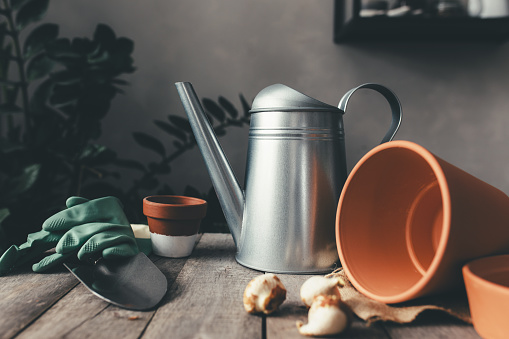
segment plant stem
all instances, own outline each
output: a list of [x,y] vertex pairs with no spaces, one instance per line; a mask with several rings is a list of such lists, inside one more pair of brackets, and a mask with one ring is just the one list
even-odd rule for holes
[[[170,163],[195,145],[197,145],[193,139],[192,140],[182,145],[182,147],[162,160],[159,165],[165,165]],[[131,195],[136,193],[140,187],[141,183],[145,180],[155,175],[156,175],[156,171],[152,169],[145,173],[142,178],[138,181],[131,187],[127,193],[127,196],[131,196]],[[238,123],[244,124],[246,122],[240,118],[232,122],[226,121],[228,122],[223,122],[214,128],[226,128],[232,126],[238,126]]]
[[32,138],[32,120],[29,101],[28,88],[28,84],[25,71],[24,64],[24,60],[19,39],[19,33],[15,26],[11,8],[7,0],[3,0],[4,5],[5,9],[5,13],[13,42],[16,56],[15,57],[15,61],[18,67],[20,81],[19,85],[21,90],[22,100],[25,118],[24,120],[25,124],[25,133],[27,142],[30,146]]
[[[181,147],[181,148],[162,160],[160,164],[167,164],[171,162],[187,151],[189,149],[196,143],[192,142],[189,142],[185,144]],[[144,174],[142,178],[131,187],[127,193],[127,196],[129,196],[136,193],[140,187],[141,184],[144,180],[153,176],[156,174],[154,170],[150,170]]]

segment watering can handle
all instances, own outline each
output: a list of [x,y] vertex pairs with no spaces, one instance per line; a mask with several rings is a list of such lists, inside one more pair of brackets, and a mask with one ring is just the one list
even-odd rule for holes
[[375,90],[376,91],[383,95],[390,105],[392,113],[392,122],[389,130],[384,137],[380,143],[384,143],[392,140],[394,136],[398,130],[401,122],[402,116],[402,110],[400,102],[396,95],[392,91],[386,87],[378,84],[370,83],[366,83],[352,89],[345,94],[340,101],[338,107],[344,112],[346,112],[346,107],[349,100],[353,93],[359,89],[363,89],[363,88]]

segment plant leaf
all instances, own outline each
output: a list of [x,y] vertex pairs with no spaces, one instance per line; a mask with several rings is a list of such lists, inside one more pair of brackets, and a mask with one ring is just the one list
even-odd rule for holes
[[146,172],[146,169],[144,165],[140,162],[134,160],[126,159],[118,159],[118,158],[114,160],[114,164],[116,164],[118,166],[131,169],[136,169],[142,171],[142,172]]
[[16,103],[19,90],[19,86],[6,86],[4,90],[5,94],[5,103],[8,104],[15,105],[15,103]]
[[176,127],[184,130],[189,133],[193,133],[191,126],[188,120],[179,116],[175,115],[169,115],[168,117],[169,121],[175,125]]
[[10,213],[9,209],[5,208],[1,208],[0,211],[0,225],[10,214]]
[[76,103],[80,96],[81,91],[80,84],[73,84],[69,85],[55,85],[52,92],[50,97],[50,101],[51,105],[58,106],[65,106]]
[[175,127],[170,124],[163,121],[158,120],[154,120],[154,123],[160,128],[169,134],[174,136],[185,142],[187,141],[187,134],[181,130]]
[[27,59],[33,56],[43,50],[46,44],[54,40],[58,37],[59,31],[59,26],[55,24],[46,23],[39,26],[32,31],[25,40],[23,49],[24,57]]
[[105,146],[97,144],[88,144],[83,150],[79,156],[78,160],[82,163],[85,163],[89,165],[99,165],[109,163],[113,161],[116,157],[116,153],[112,150]]
[[118,53],[121,53],[129,55],[134,51],[134,42],[130,39],[123,37],[122,37],[116,40],[114,47],[114,51]]
[[0,154],[6,155],[10,153],[26,150],[25,145],[21,143],[17,142],[13,142],[5,139],[0,139]]
[[29,61],[27,68],[27,80],[32,81],[41,78],[49,74],[53,68],[55,64],[55,62],[49,58],[44,54],[40,54]]
[[73,38],[72,42],[71,43],[71,50],[79,54],[87,54],[91,53],[100,47],[99,46],[96,42],[94,42],[87,38],[83,38],[79,37],[80,38]]
[[218,120],[221,122],[225,122],[226,116],[222,108],[212,100],[205,97],[202,101],[204,108],[213,116]]
[[243,95],[244,94],[239,94],[239,97],[243,108],[244,114],[245,117],[251,116],[249,112],[251,108],[251,106],[247,101]]
[[16,105],[12,104],[1,104],[0,107],[0,114],[5,114],[22,113],[23,111],[24,110],[20,107]]
[[135,132],[134,131],[133,136],[135,140],[139,145],[143,147],[151,150],[157,153],[163,157],[164,157],[166,153],[163,145],[159,140],[152,136],[141,132]]
[[79,73],[75,72],[71,70],[63,70],[50,74],[51,79],[56,83],[62,85],[68,85],[76,83],[80,81],[81,79]]
[[224,127],[220,126],[216,127],[215,126],[214,131],[215,133],[218,137],[226,135],[226,131]]
[[34,92],[30,101],[30,107],[31,111],[35,112],[40,111],[45,107],[48,99],[53,89],[54,84],[48,79],[39,85]]
[[10,0],[10,4],[12,9],[14,10],[18,10],[22,5],[31,0]]
[[87,59],[88,63],[92,65],[101,63],[107,61],[110,57],[110,53],[109,55],[108,51],[102,51],[102,53],[97,56],[93,58],[89,57]]
[[16,14],[16,26],[18,30],[21,30],[31,23],[41,20],[45,15],[49,5],[49,0],[33,0],[25,4],[24,4]]
[[220,96],[218,100],[219,103],[233,119],[237,118],[238,114],[238,112],[237,110],[232,103],[222,96]]
[[[9,43],[4,47],[6,48],[0,48],[0,67],[2,74],[1,79],[6,79],[8,75],[8,71],[10,64],[10,63],[12,56],[12,47],[13,47],[11,43]],[[1,43],[3,44],[3,42],[0,42]]]
[[6,196],[12,197],[16,197],[26,192],[33,187],[39,176],[41,165],[39,164],[34,164],[28,166],[24,168],[21,174],[11,179],[6,187],[4,192]]
[[110,46],[115,43],[116,37],[114,31],[107,25],[103,24],[100,24],[96,26],[96,28],[93,40],[98,42],[102,45],[106,46]]
[[241,118],[240,120],[227,119],[227,122],[231,125],[238,127],[242,127],[243,126],[243,122]]

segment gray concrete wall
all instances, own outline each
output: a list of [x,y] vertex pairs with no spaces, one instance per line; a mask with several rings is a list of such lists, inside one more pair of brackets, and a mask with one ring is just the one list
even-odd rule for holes
[[[118,35],[131,38],[135,43],[134,56],[137,72],[124,78],[131,82],[124,95],[117,97],[110,113],[104,122],[104,134],[100,141],[116,150],[121,156],[148,160],[157,157],[136,145],[131,135],[131,131],[144,131],[167,141],[168,150],[172,147],[168,137],[153,124],[153,119],[164,119],[169,114],[184,114],[173,83],[177,81],[191,81],[200,97],[216,98],[221,94],[239,106],[238,94],[242,93],[251,100],[262,88],[274,83],[283,83],[334,106],[348,89],[366,82],[378,82],[391,88],[400,97],[404,112],[402,126],[396,138],[417,142],[448,161],[509,193],[509,43],[495,45],[486,43],[455,43],[381,42],[338,45],[332,42],[333,18],[333,0],[272,0],[146,0],[74,0],[51,2],[47,20],[61,24],[62,36],[91,36],[97,23],[107,23]],[[389,125],[390,115],[388,105],[374,93],[363,91],[353,97],[345,117],[349,168],[381,139]],[[179,163],[173,163],[173,173],[164,179],[179,194],[187,182],[204,191],[211,187],[201,157],[196,149],[184,155]],[[243,176],[248,130],[232,129],[220,140],[241,183]]]

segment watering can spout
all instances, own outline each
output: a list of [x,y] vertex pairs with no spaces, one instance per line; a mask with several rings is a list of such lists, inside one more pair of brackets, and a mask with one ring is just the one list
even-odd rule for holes
[[238,248],[242,224],[244,205],[244,195],[240,186],[209,122],[205,114],[198,98],[190,82],[175,82],[177,90],[193,131],[195,138],[203,157],[224,214],[229,228],[235,243]]

